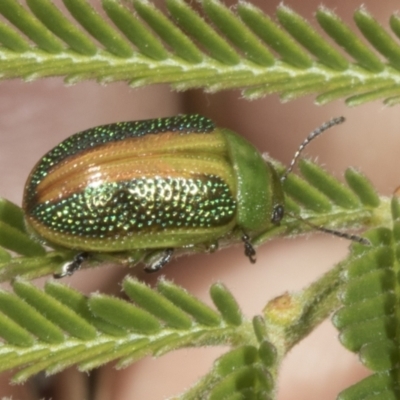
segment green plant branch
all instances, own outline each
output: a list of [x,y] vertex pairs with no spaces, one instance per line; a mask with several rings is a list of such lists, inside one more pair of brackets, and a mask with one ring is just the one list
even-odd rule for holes
[[[13,292],[0,291],[0,335],[3,341],[0,351],[0,370],[18,369],[13,382],[22,382],[40,370],[52,374],[76,364],[84,372],[113,360],[122,368],[147,355],[159,356],[177,348],[227,344],[232,349],[217,359],[210,371],[180,399],[216,399],[273,398],[280,365],[287,352],[332,313],[343,345],[360,355],[361,361],[375,374],[341,393],[340,400],[362,400],[374,393],[383,398],[398,398],[399,359],[398,298],[400,207],[397,201],[379,197],[367,178],[356,170],[347,169],[345,185],[314,164],[304,160],[299,163],[301,177],[291,173],[285,183],[285,217],[282,224],[251,238],[257,246],[275,237],[303,234],[313,230],[313,226],[342,230],[374,228],[365,234],[372,246],[353,244],[349,257],[308,287],[297,293],[287,293],[267,303],[262,316],[255,316],[251,322],[244,318],[234,298],[222,284],[212,285],[210,292],[214,307],[210,307],[172,283],[161,280],[154,290],[134,279],[125,279],[123,288],[130,302],[97,293],[88,297],[59,283],[47,282],[44,291],[19,278],[30,279],[58,272],[76,253],[62,248],[46,250],[25,231],[23,210],[5,200],[0,200],[0,281],[12,280]],[[249,99],[277,92],[284,101],[315,93],[320,105],[344,97],[350,106],[381,99],[390,106],[400,102],[400,18],[394,14],[390,19],[390,31],[384,28],[362,7],[353,16],[359,32],[352,31],[333,11],[320,7],[315,19],[327,35],[320,35],[311,24],[286,6],[279,6],[276,13],[278,24],[251,4],[242,2],[232,11],[216,0],[202,0],[199,13],[181,0],[167,0],[167,15],[145,0],[135,0],[131,8],[116,0],[102,0],[107,19],[100,16],[86,0],[63,0],[74,22],[47,0],[27,0],[24,7],[16,0],[2,0],[0,4],[0,13],[9,23],[0,22],[0,79],[33,79],[61,75],[69,84],[90,78],[102,82],[126,81],[133,86],[167,82],[179,91],[198,86],[210,91],[239,87]],[[139,251],[127,258],[127,264],[136,265],[147,256],[146,251]],[[101,256],[86,263],[85,267],[95,267],[114,258]],[[236,243],[240,238],[232,236],[227,245]],[[282,174],[283,168],[270,160]],[[331,44],[332,40],[340,46],[339,50]]]
[[[323,64],[315,64],[309,70],[296,70],[291,66],[278,61],[272,67],[264,68],[243,60],[238,65],[232,66],[226,65],[205,56],[200,64],[190,64],[175,57],[171,57],[164,61],[155,61],[138,54],[126,59],[122,59],[105,52],[100,52],[94,57],[90,57],[68,52],[58,55],[50,55],[39,50],[33,50],[20,54],[14,54],[2,48],[0,52],[0,70],[3,79],[22,78],[29,81],[35,79],[56,76],[65,76],[68,83],[72,81],[71,76],[78,80],[85,79],[95,79],[100,82],[129,81],[132,86],[141,86],[157,83],[166,83],[177,84],[180,90],[196,87],[204,87],[209,91],[216,91],[224,89],[257,86],[260,93],[267,94],[277,92],[285,92],[288,99],[291,94],[290,87],[295,84],[296,93],[301,90],[315,92],[319,89],[337,90],[342,87],[346,87],[350,93],[360,90],[365,91],[371,87],[379,89],[391,85],[394,93],[400,82],[400,72],[388,66],[378,74],[363,70],[356,66],[350,66],[344,73],[328,69]],[[256,97],[253,93],[254,89],[249,89],[248,97]],[[176,71],[176,75],[171,75],[171,70]],[[14,70],[17,65],[19,70]],[[213,77],[217,82],[213,83]]]
[[270,395],[275,389],[275,383],[283,354],[338,307],[337,294],[342,281],[340,277],[340,265],[300,293],[283,296],[268,303],[264,311],[264,317],[254,316],[252,323],[243,317],[235,299],[222,284],[214,284],[209,291],[216,311],[171,282],[160,280],[156,288],[152,289],[136,279],[127,277],[122,285],[131,302],[100,294],[94,294],[88,298],[75,290],[56,282],[47,282],[44,291],[25,281],[18,280],[13,283],[13,293],[0,291],[0,335],[6,342],[0,350],[0,371],[18,368],[19,372],[14,375],[13,382],[18,383],[41,371],[54,374],[72,365],[77,365],[80,370],[86,371],[117,359],[117,368],[122,368],[148,355],[159,356],[179,348],[215,345],[228,345],[233,348],[218,359],[209,373],[183,395],[181,399],[206,398],[221,398],[221,393],[254,391]]
[[92,369],[112,360],[119,360],[117,367],[122,368],[147,355],[160,356],[169,351],[184,347],[196,347],[210,345],[223,345],[238,346],[242,344],[257,344],[251,323],[242,318],[241,312],[233,297],[221,283],[212,286],[210,293],[217,311],[204,304],[181,288],[168,281],[159,281],[157,291],[134,279],[128,278],[122,283],[126,293],[136,304],[105,295],[95,294],[88,298],[68,287],[54,282],[47,282],[44,290],[40,290],[30,283],[18,280],[13,283],[14,293],[0,291],[0,336],[9,343],[0,349],[0,370],[3,371],[17,367],[22,368],[14,377],[14,383],[22,382],[32,375],[43,370],[51,374],[76,364],[83,371]]
[[343,281],[343,287],[340,296],[343,307],[336,311],[333,317],[333,322],[340,333],[339,338],[343,346],[359,355],[360,360],[373,374],[343,391],[337,398],[344,400],[358,400],[368,398],[370,394],[374,393],[383,399],[398,398],[399,394],[398,382],[399,372],[398,364],[399,356],[399,333],[398,329],[399,307],[399,285],[397,277],[399,269],[398,255],[399,225],[400,209],[398,199],[395,195],[391,202],[392,223],[391,227],[381,227],[368,232],[367,236],[372,245],[368,250],[355,246],[342,275]]
[[[212,345],[228,345],[233,348],[216,360],[212,369],[196,384],[179,398],[187,400],[197,398],[216,399],[235,396],[251,396],[271,397],[276,389],[275,385],[282,360],[290,349],[344,303],[345,307],[336,312],[334,323],[342,331],[341,342],[352,351],[361,351],[367,366],[373,368],[391,367],[384,349],[379,350],[379,358],[376,349],[387,332],[389,344],[399,341],[381,320],[392,323],[392,303],[397,301],[393,287],[397,286],[392,269],[399,269],[395,254],[400,230],[398,222],[392,219],[393,229],[378,227],[366,234],[372,246],[355,243],[346,259],[309,286],[298,292],[285,294],[268,302],[261,316],[255,316],[251,322],[244,318],[235,299],[222,284],[214,284],[209,291],[215,308],[208,306],[171,282],[160,280],[154,290],[134,278],[127,277],[122,284],[130,302],[97,293],[88,297],[57,282],[48,282],[42,291],[24,280],[13,281],[13,293],[0,291],[0,336],[6,341],[0,350],[0,370],[20,369],[14,377],[14,382],[22,382],[32,375],[44,369],[50,375],[75,364],[84,372],[116,359],[118,368],[124,367],[147,355],[159,356],[179,348]],[[360,382],[359,390],[389,390],[391,386],[390,374],[378,375],[374,379]],[[400,214],[400,208],[394,199],[390,206],[393,219]],[[353,399],[355,388],[343,392],[344,399]],[[368,351],[361,348],[363,341],[372,348]],[[377,200],[366,196],[365,201]],[[358,183],[364,179],[357,175]]]
[[[5,79],[21,78],[27,81],[44,77],[62,76],[69,84],[90,78],[105,83],[125,81],[134,87],[158,83],[168,83],[178,90],[200,87],[211,92],[239,87],[247,98],[255,98],[278,92],[285,102],[309,94],[317,94],[316,102],[320,105],[346,96],[349,105],[356,105],[377,99],[386,99],[386,104],[397,104],[396,98],[400,95],[400,44],[363,8],[355,11],[354,18],[360,32],[354,32],[331,10],[321,7],[317,10],[316,19],[328,37],[319,34],[310,23],[285,5],[278,6],[276,14],[279,24],[250,3],[240,2],[234,12],[216,0],[202,0],[199,13],[181,0],[170,0],[166,2],[169,14],[164,14],[151,3],[144,0],[133,0],[133,10],[116,0],[103,0],[102,5],[108,19],[98,14],[86,0],[63,0],[75,23],[73,23],[49,0],[27,0],[28,10],[15,0],[3,0],[0,5],[0,12],[12,26],[0,23],[0,78]],[[396,37],[400,31],[399,17],[393,15],[390,20],[391,29]],[[332,45],[332,40],[342,47],[341,51]],[[36,45],[29,45],[24,35]]]
[[270,301],[264,309],[264,315],[268,329],[268,336],[270,340],[276,347],[281,360],[293,346],[305,337],[331,314],[341,304],[338,295],[342,289],[343,283],[341,276],[343,269],[343,262],[339,264],[309,286],[301,291],[293,293],[286,293]]
[[[378,197],[373,187],[365,176],[353,169],[348,169],[345,174],[347,186],[342,183],[315,164],[302,159],[299,164],[303,177],[292,174],[288,176],[284,186],[286,197],[285,217],[280,225],[252,237],[252,244],[258,246],[275,237],[289,236],[305,234],[319,227],[340,230],[355,229],[359,230],[379,226],[391,226],[391,212],[390,205],[387,199]],[[25,231],[23,211],[12,203],[2,200],[0,204],[0,248],[3,247],[3,255],[0,259],[0,281],[6,281],[19,277],[26,279],[31,279],[50,274],[59,272],[63,265],[72,260],[76,252],[65,249],[55,249],[46,253],[42,246],[38,243]],[[91,268],[100,266],[105,263],[120,263],[131,267],[152,256],[143,249],[126,255],[94,254],[82,267]],[[190,254],[196,252],[203,252],[205,248],[189,249],[177,249],[176,255]],[[221,245],[229,245],[241,242],[241,231],[237,236],[233,236],[228,242]],[[270,159],[280,173],[284,172],[283,166]],[[6,251],[8,249],[22,256],[12,258]]]
[[214,284],[209,291],[217,312],[171,282],[160,280],[156,288],[152,289],[135,279],[129,277],[122,282],[124,290],[131,302],[100,294],[94,294],[88,298],[75,290],[56,282],[47,282],[43,291],[25,281],[18,280],[13,283],[14,293],[0,291],[0,335],[6,342],[0,351],[0,367],[2,371],[16,368],[20,370],[14,375],[13,382],[19,383],[42,370],[52,375],[74,364],[84,372],[118,359],[117,368],[123,368],[148,355],[159,356],[179,348],[215,345],[230,345],[232,349],[217,359],[209,373],[179,398],[183,399],[206,398],[219,399],[222,393],[251,392],[263,394],[261,399],[274,393],[280,365],[286,353],[296,344],[340,306],[339,294],[344,288],[343,272],[349,262],[345,260],[305,289],[297,293],[285,294],[268,302],[262,316],[254,317],[252,323],[243,317],[235,299],[222,284]]

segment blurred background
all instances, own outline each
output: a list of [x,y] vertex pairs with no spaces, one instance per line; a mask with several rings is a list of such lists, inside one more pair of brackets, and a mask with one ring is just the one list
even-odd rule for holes
[[[240,91],[228,91],[215,94],[204,94],[200,90],[178,93],[163,85],[131,90],[124,82],[103,86],[90,81],[66,87],[61,79],[47,79],[28,83],[15,80],[0,83],[0,195],[20,205],[25,181],[31,169],[41,156],[69,135],[94,126],[112,122],[169,116],[181,113],[196,112],[212,118],[218,126],[231,128],[253,142],[261,152],[266,152],[287,165],[299,145],[309,132],[332,117],[344,115],[348,122],[328,133],[308,147],[306,154],[340,179],[348,166],[355,166],[367,175],[381,194],[389,196],[399,184],[400,116],[399,107],[387,108],[379,101],[355,108],[347,108],[341,100],[319,108],[313,104],[313,95],[283,104],[276,95],[252,102],[242,99]],[[89,271],[82,271],[63,281],[87,293],[97,290],[116,294],[120,292],[119,283],[126,274],[133,274],[152,284],[162,274],[209,302],[208,289],[213,282],[222,281],[235,295],[245,314],[250,317],[260,312],[268,300],[287,291],[299,290],[317,278],[345,256],[349,243],[332,236],[317,233],[303,238],[272,241],[258,249],[258,262],[252,266],[244,256],[242,246],[227,249],[212,255],[199,255],[175,260],[158,275],[146,275],[139,267],[130,270],[112,266]],[[339,392],[367,374],[355,356],[339,346],[336,329],[327,321],[291,352],[284,364],[279,382],[279,400],[334,400]],[[183,391],[207,371],[215,357],[225,349],[185,349],[158,359],[146,359],[122,371],[115,371],[111,365],[97,371],[92,380],[96,400],[163,399]],[[398,1],[377,2],[373,0],[325,0],[324,5],[335,10],[339,16],[353,27],[352,14],[362,3],[383,25],[388,26],[389,16],[399,8]],[[72,369],[42,382],[54,400],[87,398],[87,376]],[[0,397],[12,395],[14,399],[38,399],[31,383],[16,387],[8,384],[9,375],[3,373],[0,377]],[[287,0],[286,4],[310,21],[321,0]],[[280,1],[252,1],[271,16]]]

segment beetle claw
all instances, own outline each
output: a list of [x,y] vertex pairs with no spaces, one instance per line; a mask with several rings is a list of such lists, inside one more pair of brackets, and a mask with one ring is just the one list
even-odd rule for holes
[[74,272],[80,269],[82,264],[88,257],[88,253],[83,252],[77,254],[72,261],[68,262],[63,265],[62,270],[60,273],[54,273],[53,276],[56,279],[60,279],[67,276],[71,276]]
[[149,266],[144,268],[145,271],[149,273],[157,272],[158,271],[162,268],[168,263],[169,263],[172,257],[174,250],[175,249],[170,248],[166,249],[164,253],[154,262]]
[[252,244],[251,243],[249,236],[247,234],[243,234],[242,237],[242,241],[244,242],[245,250],[245,255],[250,261],[253,265],[256,261],[256,252]]

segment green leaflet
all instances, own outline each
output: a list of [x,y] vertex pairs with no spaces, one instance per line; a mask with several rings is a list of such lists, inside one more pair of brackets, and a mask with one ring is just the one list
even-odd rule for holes
[[[259,351],[255,346],[245,345],[236,348],[224,354],[215,361],[212,370],[195,385],[182,395],[181,400],[192,400],[201,398],[206,393],[208,399],[216,400],[223,399],[268,399],[273,397],[274,385],[273,379],[263,363],[263,358],[259,355]],[[266,350],[267,353],[275,351],[272,347],[271,350]]]

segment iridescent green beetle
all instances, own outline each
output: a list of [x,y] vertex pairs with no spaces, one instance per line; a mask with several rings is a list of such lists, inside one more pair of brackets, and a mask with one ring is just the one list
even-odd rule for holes
[[[52,246],[75,250],[77,254],[74,260],[64,266],[58,277],[72,274],[87,257],[108,254],[129,258],[129,253],[142,254],[142,259],[148,264],[146,271],[156,271],[169,261],[175,249],[191,251],[211,251],[220,245],[242,240],[245,245],[245,255],[255,263],[255,253],[250,239],[278,224],[284,216],[284,198],[281,180],[276,171],[249,142],[230,130],[217,128],[211,120],[198,115],[184,115],[174,117],[104,125],[78,133],[65,140],[45,155],[35,166],[26,183],[23,204],[28,229],[43,242]],[[332,125],[343,122],[337,118],[313,133],[314,137]],[[311,134],[298,150],[290,168],[304,146],[312,139]]]

